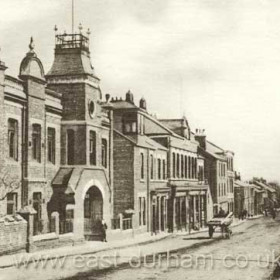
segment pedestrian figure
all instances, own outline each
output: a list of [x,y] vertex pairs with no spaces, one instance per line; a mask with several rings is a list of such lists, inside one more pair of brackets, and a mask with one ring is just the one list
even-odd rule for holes
[[276,217],[276,212],[274,208],[272,206],[271,210],[271,214],[273,219],[277,218]]
[[102,240],[103,242],[107,242],[106,234],[107,226],[105,221],[103,219],[102,221]]
[[222,207],[220,207],[218,215],[220,217],[225,217],[226,214]]
[[246,219],[247,215],[247,213],[248,213],[246,209],[244,209],[243,212],[243,219]]

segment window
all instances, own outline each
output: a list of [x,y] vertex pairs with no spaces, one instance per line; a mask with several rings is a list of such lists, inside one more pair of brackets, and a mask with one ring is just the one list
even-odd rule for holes
[[203,172],[204,174],[203,166],[199,166],[198,173],[198,179],[199,181],[203,181],[204,180],[204,176]]
[[16,213],[17,207],[17,193],[8,193],[7,196],[7,215],[14,215]]
[[166,177],[166,162],[164,159],[162,162],[163,167],[162,165],[162,169],[163,168],[162,176],[165,181]]
[[72,165],[74,164],[75,154],[75,134],[74,130],[70,129],[71,130],[67,130],[67,161],[68,165]]
[[107,167],[107,141],[106,139],[102,139],[102,164],[106,169]]
[[126,114],[124,117],[123,123],[123,127],[124,133],[136,133],[137,127],[137,115],[133,114]]
[[146,198],[144,197],[139,197],[138,203],[139,217],[139,226],[144,225],[146,225]]
[[143,208],[142,206],[143,210],[143,225],[146,225],[146,198],[143,198]]
[[37,161],[37,162],[41,162],[41,126],[38,124],[33,124],[32,127],[32,155],[33,159]]
[[54,164],[55,164],[55,160],[56,146],[55,148],[56,138],[55,140],[56,136],[55,129],[53,128],[48,128],[48,140],[47,144],[48,150],[48,161]]
[[194,158],[194,178],[198,179],[197,178],[197,158]]
[[181,155],[181,178],[184,178],[184,157],[185,156]]
[[173,158],[172,163],[173,161],[173,178],[177,177],[176,176],[176,157],[174,152],[173,154]]
[[187,160],[187,156],[184,157],[185,167],[185,178],[189,177],[188,176],[188,167]]
[[89,144],[89,155],[90,165],[96,165],[96,132],[94,131],[90,131]]
[[176,173],[178,179],[180,176],[180,157],[178,153],[177,155],[177,160]]
[[17,161],[18,159],[18,124],[17,120],[11,119],[9,119],[8,122],[8,137],[9,153],[9,157],[12,158]]
[[145,154],[141,153],[141,179],[144,179],[144,155]]
[[154,177],[154,165],[153,160],[154,162],[153,155],[150,155],[150,166],[151,164],[150,171],[150,178],[153,179]]
[[188,157],[188,178],[191,178],[191,159],[192,158]]
[[138,207],[139,213],[139,226],[143,225],[142,224],[142,199],[143,198],[139,197]]
[[161,159],[156,160],[158,161],[158,178],[160,181],[161,177]]
[[42,223],[41,219],[42,207],[42,196],[41,192],[37,192],[33,193],[33,207],[36,211],[37,212],[34,216],[33,233],[35,235],[36,235],[41,232],[42,232]]

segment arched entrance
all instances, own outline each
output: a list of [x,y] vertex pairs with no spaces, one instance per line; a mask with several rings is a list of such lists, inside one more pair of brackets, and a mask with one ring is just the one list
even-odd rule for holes
[[85,195],[84,202],[84,235],[86,240],[101,240],[101,236],[103,213],[103,197],[101,191],[95,186],[91,186],[88,190]]

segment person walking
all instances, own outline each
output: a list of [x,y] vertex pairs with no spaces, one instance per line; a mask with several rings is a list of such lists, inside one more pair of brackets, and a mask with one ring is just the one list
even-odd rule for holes
[[104,219],[102,221],[102,240],[103,242],[107,242],[106,232],[107,228],[107,225]]

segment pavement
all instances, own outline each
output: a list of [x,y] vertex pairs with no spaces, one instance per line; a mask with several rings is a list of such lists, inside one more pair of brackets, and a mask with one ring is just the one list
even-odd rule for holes
[[[120,240],[115,240],[107,242],[93,241],[88,241],[85,243],[73,246],[68,246],[56,248],[49,249],[42,251],[38,251],[31,253],[22,253],[0,256],[0,276],[1,274],[1,269],[7,268],[20,265],[20,259],[23,263],[32,262],[39,256],[41,260],[47,259],[48,260],[74,256],[80,255],[85,255],[103,252],[108,252],[106,251],[121,249],[143,245],[151,243],[157,242],[164,239],[169,238],[176,236],[197,235],[203,233],[203,237],[208,230],[208,227],[200,229],[199,231],[185,232],[187,231],[180,231],[172,233],[163,232],[156,234],[151,235],[151,233],[144,233],[136,235],[134,238],[128,238]],[[241,220],[235,219],[231,226],[234,227],[239,225],[245,222],[247,220]]]

